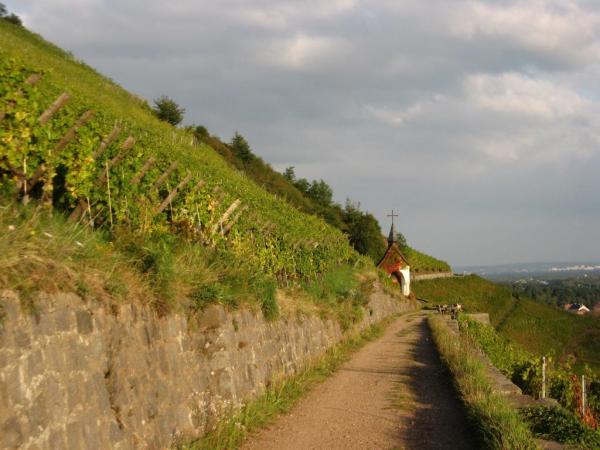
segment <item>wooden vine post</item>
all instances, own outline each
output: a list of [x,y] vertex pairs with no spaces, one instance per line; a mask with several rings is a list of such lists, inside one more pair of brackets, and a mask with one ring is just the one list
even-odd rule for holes
[[219,229],[222,234],[223,232],[223,226],[228,219],[234,211],[238,208],[241,203],[241,199],[236,199],[229,207],[225,212],[218,222],[213,226],[212,232],[213,234],[217,232]]
[[154,157],[150,157],[146,162],[138,173],[131,181],[131,185],[136,185],[140,183],[143,178],[150,168],[152,168],[156,162],[156,160]]
[[[56,145],[53,150],[53,154],[58,154],[69,144],[76,138],[78,130],[89,122],[94,115],[94,111],[89,110],[84,112],[72,127],[67,132]],[[44,186],[44,193],[42,197],[42,202],[51,206],[51,196],[53,191],[52,178],[52,170],[46,170],[48,177]],[[32,178],[30,184],[32,187],[36,184],[43,174],[43,169],[44,165],[41,165]],[[42,172],[38,172],[41,168]]]
[[[102,171],[96,182],[96,186],[101,186],[106,182],[109,171],[123,159],[127,151],[131,149],[135,143],[135,140],[131,135],[121,144],[119,153],[109,161],[105,163],[105,170]],[[69,219],[73,221],[79,221],[85,211],[87,206],[83,199],[80,199],[75,209],[70,213]],[[108,143],[102,151],[102,152],[108,147]],[[115,132],[114,129],[111,135]],[[102,143],[99,147],[102,148]]]
[[155,182],[151,188],[155,189],[161,186],[175,169],[178,167],[178,162],[174,161],[169,167]]
[[70,95],[66,93],[62,93],[52,104],[50,107],[49,107],[39,116],[38,121],[39,124],[42,125],[46,124],[58,110],[60,110],[70,99]]
[[155,213],[157,214],[163,211],[171,202],[180,190],[189,182],[192,177],[192,175],[188,172],[186,176],[168,195],[159,206],[155,209]]

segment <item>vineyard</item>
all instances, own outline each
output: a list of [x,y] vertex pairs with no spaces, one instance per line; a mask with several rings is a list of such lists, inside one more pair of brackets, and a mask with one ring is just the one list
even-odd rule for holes
[[[499,335],[492,327],[478,323],[462,315],[459,319],[459,327],[462,333],[484,351],[493,363],[498,368],[527,394],[539,398],[545,395],[558,401],[562,408],[552,408],[548,410],[542,407],[525,410],[525,418],[539,427],[545,422],[555,421],[556,416],[561,417],[562,425],[554,423],[554,429],[544,431],[545,437],[557,439],[561,442],[578,445],[584,448],[597,448],[600,444],[600,432],[596,431],[600,417],[600,378],[590,369],[585,369],[586,399],[585,411],[582,410],[582,389],[581,378],[575,374],[570,361],[562,362],[546,357],[545,373],[542,377],[542,358],[525,350]],[[560,434],[565,422],[569,424],[571,432]],[[545,378],[545,387],[541,386]]]
[[241,267],[251,275],[275,278],[280,285],[313,280],[344,265],[362,263],[364,259],[353,251],[344,235],[314,216],[302,213],[260,188],[238,171],[232,169],[208,146],[197,144],[186,132],[157,121],[146,102],[130,94],[62,51],[26,30],[0,22],[0,169],[2,197],[25,203],[33,200],[47,209],[64,212],[72,222],[108,233],[118,247],[118,235],[138,235],[155,242],[157,236],[177,235],[176,241],[210,248],[225,257],[232,266]]
[[448,263],[426,254],[407,246],[407,247],[404,251],[412,270],[418,273],[450,272],[452,269]]
[[471,276],[422,281],[413,284],[413,289],[418,298],[426,299],[432,304],[461,303],[467,312],[489,312],[491,323],[499,334],[520,345],[535,354],[553,356],[557,359],[566,360],[569,355],[577,356],[574,365],[576,370],[581,371],[586,363],[595,370],[600,370],[600,342],[597,338],[600,332],[600,320],[593,316],[576,316],[546,304],[522,297],[519,299],[513,298],[511,288],[493,283],[477,276]]

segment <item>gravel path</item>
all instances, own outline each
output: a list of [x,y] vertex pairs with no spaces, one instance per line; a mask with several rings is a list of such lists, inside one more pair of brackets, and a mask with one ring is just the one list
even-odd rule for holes
[[470,433],[465,422],[463,408],[456,398],[447,376],[442,371],[440,361],[430,336],[424,313],[413,313],[401,317],[387,328],[383,337],[368,344],[359,351],[329,379],[319,385],[303,398],[289,414],[281,417],[271,426],[250,438],[242,448],[248,450],[325,449],[467,449],[476,448],[469,438]]

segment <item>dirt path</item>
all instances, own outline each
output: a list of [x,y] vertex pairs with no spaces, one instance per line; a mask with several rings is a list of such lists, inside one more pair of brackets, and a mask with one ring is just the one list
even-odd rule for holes
[[443,372],[423,314],[415,313],[401,317],[387,328],[383,337],[365,346],[333,376],[317,387],[299,402],[290,414],[279,418],[274,424],[250,439],[242,448],[248,450],[328,449],[470,449],[475,447],[469,438],[470,434],[465,422],[462,406],[457,400],[447,377]]

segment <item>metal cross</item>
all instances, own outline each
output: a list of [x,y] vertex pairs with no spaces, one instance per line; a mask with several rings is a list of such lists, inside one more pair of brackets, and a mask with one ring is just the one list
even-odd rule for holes
[[399,217],[398,214],[394,214],[394,209],[393,211],[392,209],[391,214],[387,215],[387,217],[391,217],[392,219],[392,226],[394,223],[394,217]]

